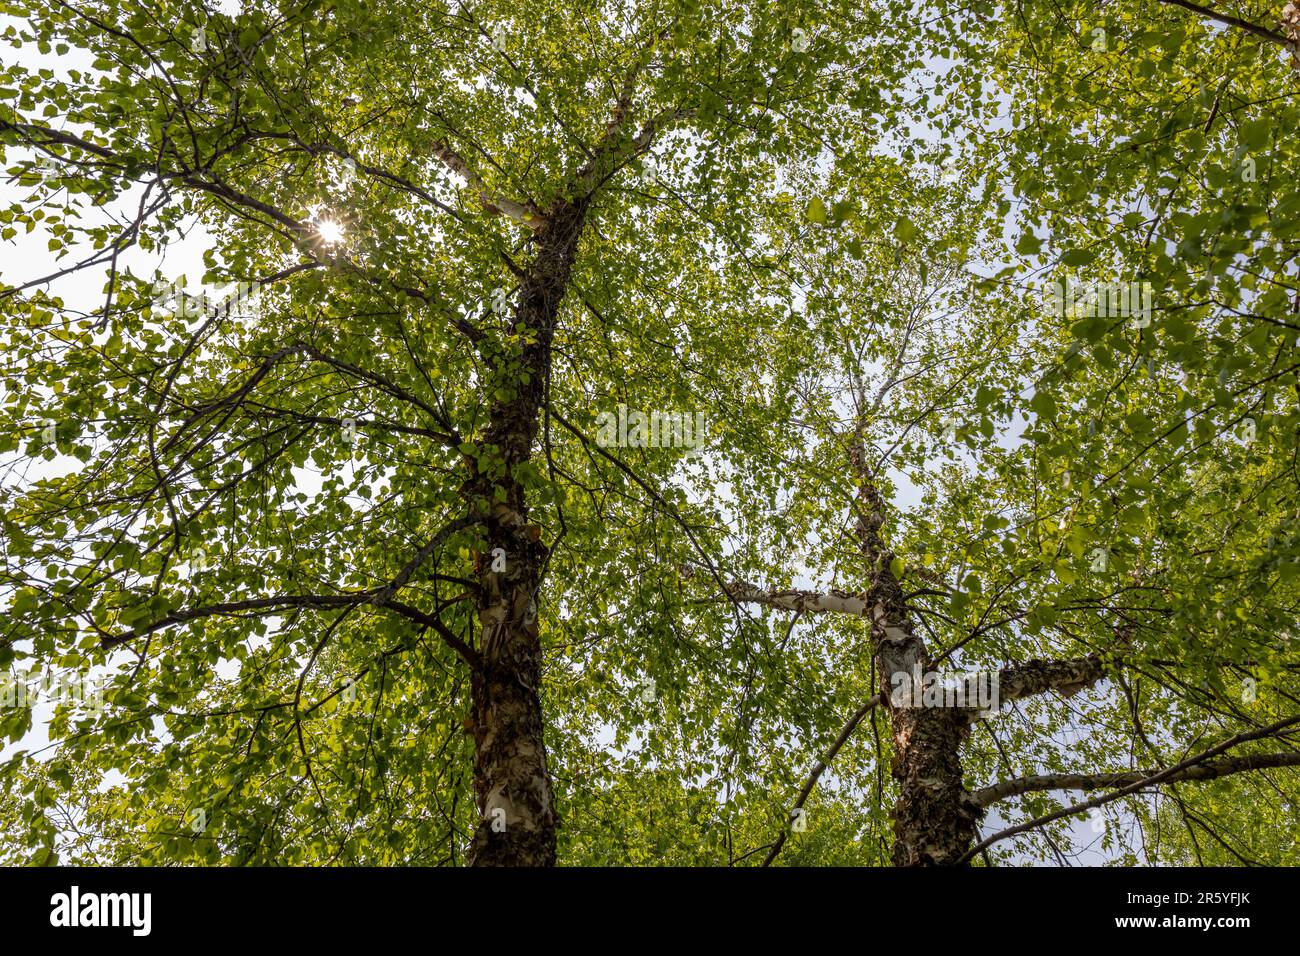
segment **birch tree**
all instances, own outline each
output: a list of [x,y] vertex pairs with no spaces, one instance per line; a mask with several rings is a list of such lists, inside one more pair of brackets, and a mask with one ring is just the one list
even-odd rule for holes
[[[28,683],[76,678],[44,725],[30,706],[3,708],[6,853],[26,861],[348,864],[985,864],[1074,853],[1081,824],[1117,859],[1188,862],[1217,851],[1276,861],[1295,851],[1267,837],[1256,793],[1294,793],[1296,514],[1295,216],[1293,85],[1286,24],[1174,2],[915,9],[897,2],[363,4],[352,0],[226,4],[0,1],[6,56],[0,138],[13,200],[0,213],[2,600],[0,663]],[[994,706],[896,694],[909,680],[980,672],[998,688]],[[188,248],[199,263],[182,285],[171,260]]]

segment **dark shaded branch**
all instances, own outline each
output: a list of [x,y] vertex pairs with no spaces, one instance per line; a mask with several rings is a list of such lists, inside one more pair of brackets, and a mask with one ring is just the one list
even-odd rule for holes
[[1261,26],[1231,15],[1220,13],[1212,9],[1184,0],[1161,0],[1161,2],[1181,7],[1207,19],[1244,30],[1258,37],[1289,47],[1294,47],[1293,42],[1285,36]]
[[1273,735],[1279,731],[1300,723],[1300,715],[1289,717],[1259,729],[1238,734],[1209,749],[1142,780],[1122,787],[1115,791],[999,831],[981,841],[955,861],[955,865],[964,864],[995,843],[1062,818],[1079,814],[1147,788],[1161,784],[1188,768],[1205,762],[1239,744]]
[[828,749],[824,757],[820,758],[811,771],[780,834],[771,847],[761,866],[766,867],[771,865],[786,843],[790,832],[790,826],[798,816],[797,811],[801,810],[822,775],[866,715],[880,703],[880,696],[869,698],[846,722],[836,739]]
[[173,625],[213,616],[238,614],[249,611],[260,611],[267,612],[290,608],[334,608],[354,606],[370,599],[374,591],[335,595],[284,595],[217,604],[177,610],[150,623],[118,635],[107,635],[101,639],[101,648],[106,650]]
[[[1004,781],[973,792],[974,799],[983,806],[1024,793],[1055,790],[1092,790],[1131,786],[1149,780],[1161,771],[1147,769],[1124,772],[1093,774],[1079,774],[1067,773],[1038,775]],[[1235,773],[1290,766],[1300,766],[1300,752],[1253,754],[1194,765],[1164,779],[1165,783],[1188,781],[1212,780]]]

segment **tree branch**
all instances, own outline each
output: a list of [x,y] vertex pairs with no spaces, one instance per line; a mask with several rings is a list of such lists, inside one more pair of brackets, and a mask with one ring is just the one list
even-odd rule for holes
[[247,611],[260,611],[269,612],[289,608],[334,608],[354,606],[370,599],[374,592],[364,591],[337,595],[283,595],[181,609],[166,615],[148,624],[117,635],[105,635],[100,642],[101,648],[107,650],[173,625],[212,616],[237,614]]
[[1205,751],[1151,776],[1110,793],[999,831],[981,841],[955,861],[953,865],[962,865],[995,843],[1007,838],[1065,817],[1072,816],[1166,781],[1187,768],[1203,763],[1241,743],[1270,736],[1283,729],[1300,723],[1300,715],[1295,715],[1256,730],[1240,733]]
[[1096,683],[1105,676],[1106,668],[1101,658],[1095,654],[1086,657],[1060,660],[1033,659],[1001,669],[999,673],[999,699],[1003,701],[1014,700],[1037,695],[1054,689],[1067,698]]
[[777,840],[772,845],[761,866],[766,867],[770,865],[781,851],[788,838],[791,824],[798,818],[798,814],[822,775],[865,716],[880,703],[880,696],[869,698],[846,722],[836,739],[828,749],[824,757],[820,758],[812,769]]
[[759,604],[781,610],[795,611],[803,613],[812,612],[842,613],[860,617],[868,616],[869,606],[866,596],[833,589],[825,593],[798,589],[791,589],[768,591],[743,581],[736,581],[726,585],[726,592],[734,601]]
[[[1029,792],[1059,790],[1091,790],[1139,785],[1157,775],[1161,771],[1148,769],[1124,772],[1093,774],[1074,774],[1070,773],[1037,775],[1004,781],[974,792],[972,796],[982,806],[988,806],[998,801]],[[1165,783],[1188,781],[1212,780],[1234,773],[1281,767],[1300,766],[1300,751],[1268,754],[1253,754],[1193,765],[1164,779]]]
[[1289,47],[1295,47],[1293,41],[1281,34],[1258,25],[1231,15],[1223,14],[1211,9],[1185,0],[1161,0],[1161,2],[1181,7],[1207,19],[1242,29],[1258,37]]
[[541,230],[548,222],[547,217],[531,202],[524,204],[498,195],[489,190],[481,178],[445,140],[435,140],[430,147],[431,153],[449,169],[464,178],[472,189],[477,193],[484,208],[499,215],[504,215],[536,231]]

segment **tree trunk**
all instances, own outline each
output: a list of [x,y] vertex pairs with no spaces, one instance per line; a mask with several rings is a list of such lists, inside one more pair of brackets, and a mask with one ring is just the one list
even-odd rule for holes
[[902,601],[902,590],[886,564],[873,591],[877,601],[873,623],[873,640],[880,669],[882,694],[890,710],[893,745],[892,775],[899,783],[899,796],[893,812],[894,832],[893,862],[895,866],[951,865],[972,845],[983,811],[964,787],[960,751],[969,730],[967,711],[954,707],[914,706],[910,699],[896,704],[890,700],[896,674],[906,674],[909,680],[930,670],[930,662],[922,640],[915,634]]
[[502,382],[514,395],[493,405],[483,444],[500,448],[506,466],[504,474],[474,473],[465,489],[476,512],[484,518],[488,551],[480,558],[478,615],[481,627],[480,658],[472,676],[472,731],[475,742],[474,784],[480,819],[469,849],[469,863],[476,866],[550,866],[556,863],[556,816],[543,736],[544,726],[540,691],[542,654],[537,622],[538,589],[547,552],[537,527],[529,523],[525,490],[514,469],[531,457],[550,367],[555,318],[567,285],[585,213],[583,206],[565,204],[552,213],[548,226],[537,235],[538,249],[517,295],[514,318],[536,337],[500,371]]
[[859,479],[857,533],[860,548],[873,574],[868,596],[872,619],[872,640],[879,669],[881,695],[889,711],[893,746],[892,775],[899,785],[899,796],[893,811],[894,827],[893,864],[900,867],[952,865],[971,847],[983,811],[964,786],[959,753],[969,731],[969,712],[959,708],[915,706],[910,696],[896,705],[892,699],[896,675],[905,675],[908,682],[930,671],[932,665],[923,640],[915,633],[901,587],[890,566],[894,555],[885,545],[882,533],[885,505],[865,465],[865,451],[860,441],[851,448],[850,462]]

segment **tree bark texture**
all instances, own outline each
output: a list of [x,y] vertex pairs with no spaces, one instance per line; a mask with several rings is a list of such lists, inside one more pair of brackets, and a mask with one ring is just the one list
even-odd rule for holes
[[[515,395],[494,405],[483,442],[501,449],[506,467],[504,475],[475,473],[466,486],[467,495],[484,520],[488,547],[480,562],[478,613],[481,629],[480,658],[471,678],[471,723],[475,746],[474,785],[480,820],[469,849],[469,862],[476,866],[550,866],[556,863],[556,815],[544,741],[541,693],[542,650],[538,630],[538,591],[547,554],[538,527],[529,523],[526,494],[513,469],[531,458],[551,362],[551,345],[558,309],[566,289],[586,211],[581,204],[565,204],[551,214],[548,225],[538,233],[536,254],[517,293],[514,318],[536,338],[524,346],[505,379]],[[504,553],[504,571],[492,556]]]

